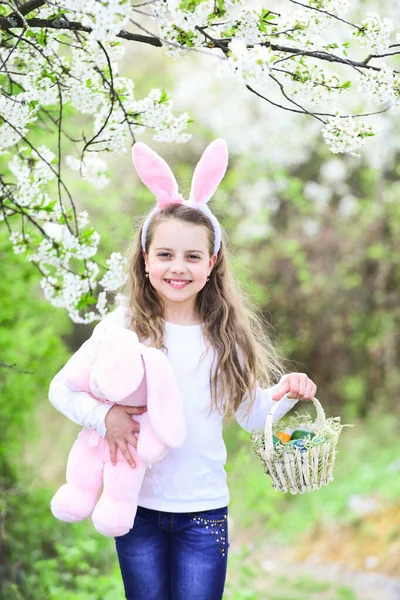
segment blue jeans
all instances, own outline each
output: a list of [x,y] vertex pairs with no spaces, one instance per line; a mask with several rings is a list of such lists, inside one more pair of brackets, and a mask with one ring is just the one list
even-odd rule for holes
[[125,535],[115,538],[119,562],[127,600],[222,600],[227,566],[228,538],[227,507],[192,513],[169,513],[138,507],[133,528]]

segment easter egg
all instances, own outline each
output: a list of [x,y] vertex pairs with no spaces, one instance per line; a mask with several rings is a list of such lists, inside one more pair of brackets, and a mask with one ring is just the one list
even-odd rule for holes
[[292,440],[288,442],[285,446],[288,450],[293,448],[296,449],[300,450],[301,453],[306,452],[307,450],[305,446],[304,442],[301,438],[296,440]]
[[282,444],[281,440],[275,435],[273,435],[273,443],[274,445],[278,444]]
[[286,433],[290,435],[288,436],[292,436],[292,434],[294,430],[295,429],[287,427],[283,430],[285,434]]
[[278,431],[277,436],[282,443],[285,444],[290,441],[291,437],[288,433],[284,432],[279,432]]
[[328,441],[324,436],[317,436],[319,437],[315,437],[313,440],[314,443],[322,444]]
[[310,431],[301,429],[296,429],[292,434],[291,439],[294,440],[303,439],[307,437],[311,439],[315,436],[315,433],[314,433]]

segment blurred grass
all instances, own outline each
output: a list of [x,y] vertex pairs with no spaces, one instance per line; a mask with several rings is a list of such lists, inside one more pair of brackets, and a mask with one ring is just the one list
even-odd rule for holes
[[229,425],[226,437],[229,455],[229,446],[236,448],[227,464],[228,480],[231,492],[230,510],[234,521],[240,529],[252,528],[256,530],[265,529],[269,536],[276,536],[281,542],[289,542],[293,537],[305,532],[311,527],[335,525],[355,522],[361,516],[350,509],[349,500],[350,496],[372,497],[382,508],[396,502],[400,497],[400,477],[395,473],[400,470],[399,457],[399,434],[396,422],[391,415],[381,414],[372,414],[363,422],[358,422],[354,428],[344,429],[339,439],[339,448],[334,471],[334,481],[327,486],[315,492],[295,495],[283,494],[274,490],[268,477],[264,474],[261,462],[253,453],[248,440],[248,434],[241,430],[237,435],[230,431],[235,425]]

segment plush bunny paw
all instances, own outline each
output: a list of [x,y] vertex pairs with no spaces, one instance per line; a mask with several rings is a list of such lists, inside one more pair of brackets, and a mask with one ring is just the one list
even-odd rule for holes
[[67,522],[77,522],[85,519],[91,514],[95,506],[98,496],[91,491],[84,490],[76,487],[70,484],[64,484],[57,492],[52,499],[50,504],[52,514],[58,519]]
[[137,507],[131,503],[116,500],[115,498],[109,498],[101,497],[92,514],[92,520],[96,530],[103,535],[110,537],[115,537],[123,535],[129,532],[133,525]]

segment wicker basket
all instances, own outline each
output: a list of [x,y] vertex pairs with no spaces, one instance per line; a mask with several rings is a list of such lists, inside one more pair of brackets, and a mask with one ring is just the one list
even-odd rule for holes
[[[296,494],[314,490],[326,485],[333,480],[332,474],[336,456],[338,439],[343,426],[339,417],[326,419],[324,411],[319,401],[313,397],[313,401],[317,414],[316,420],[312,421],[311,415],[297,415],[289,418],[286,422],[280,421],[273,423],[273,417],[279,402],[274,403],[267,417],[264,432],[253,432],[251,436],[253,449],[261,459],[266,473],[270,477],[274,490]],[[306,438],[300,446],[278,444],[274,445],[272,435],[286,427],[294,429],[307,429],[316,434],[314,438]]]

